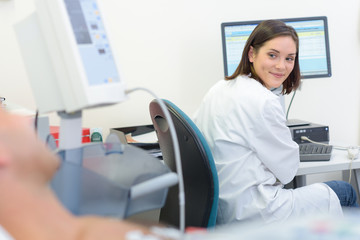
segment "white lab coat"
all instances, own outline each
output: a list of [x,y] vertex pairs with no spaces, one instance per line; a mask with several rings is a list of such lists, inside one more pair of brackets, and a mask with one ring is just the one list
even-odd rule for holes
[[325,184],[319,183],[295,189],[284,189],[283,185],[289,183],[294,177],[297,171],[299,163],[299,154],[298,145],[292,140],[290,132],[286,125],[285,115],[278,97],[255,80],[246,76],[241,76],[234,80],[227,81],[222,80],[212,87],[205,97],[196,114],[194,120],[208,142],[213,154],[218,173],[220,193],[217,223],[220,224],[257,218],[263,219],[267,223],[278,221],[283,221],[290,217],[302,216],[306,214],[315,214],[328,213],[342,216],[342,210],[336,194]]

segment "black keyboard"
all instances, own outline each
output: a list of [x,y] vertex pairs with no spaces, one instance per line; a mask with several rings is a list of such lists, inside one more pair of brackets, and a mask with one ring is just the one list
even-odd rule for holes
[[328,146],[311,143],[301,143],[303,144],[299,144],[300,157],[300,161],[302,162],[311,161],[329,161],[331,157],[332,147],[331,145]]

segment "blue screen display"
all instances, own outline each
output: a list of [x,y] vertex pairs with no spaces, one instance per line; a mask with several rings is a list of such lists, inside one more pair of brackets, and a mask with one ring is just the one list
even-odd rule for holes
[[[315,17],[291,19],[280,19],[288,25],[292,26],[296,31],[299,37],[299,61],[302,78],[331,77],[331,70],[329,44],[328,37],[327,18],[323,16],[321,17]],[[252,31],[261,21],[247,21],[245,22],[234,22],[224,23],[221,25],[222,31],[222,36],[223,50],[225,75],[228,76],[233,74],[240,62],[243,49],[248,38]]]

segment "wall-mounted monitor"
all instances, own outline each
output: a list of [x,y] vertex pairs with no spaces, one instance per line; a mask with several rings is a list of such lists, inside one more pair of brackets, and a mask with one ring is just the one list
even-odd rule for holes
[[[299,57],[300,69],[302,78],[314,78],[331,77],[331,66],[329,44],[327,16],[319,16],[317,17],[296,18],[286,19],[279,19],[295,29],[299,37]],[[257,21],[227,22],[221,24],[221,28],[223,51],[224,67],[225,77],[233,74],[240,62],[244,46],[249,36],[253,30],[262,20]]]

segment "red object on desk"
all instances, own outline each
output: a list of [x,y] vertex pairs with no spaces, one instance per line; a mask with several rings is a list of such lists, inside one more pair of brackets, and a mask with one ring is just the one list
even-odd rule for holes
[[190,227],[186,227],[185,232],[188,233],[205,233],[207,232],[207,228],[201,227],[196,227],[188,226]]
[[[91,142],[90,135],[90,128],[83,128],[82,131],[82,143],[86,143]],[[50,126],[50,132],[54,138],[56,143],[57,148],[58,147],[59,133],[59,126]]]

